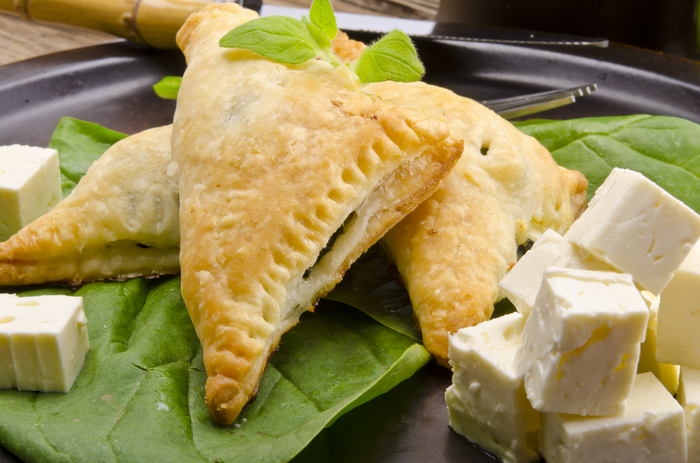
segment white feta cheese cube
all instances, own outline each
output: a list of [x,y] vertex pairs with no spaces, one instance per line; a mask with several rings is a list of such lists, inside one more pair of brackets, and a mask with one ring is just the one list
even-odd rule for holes
[[1,295],[0,300],[0,388],[11,388],[47,392],[69,392],[84,363],[89,347],[85,315],[83,309],[82,297],[54,296],[20,297],[13,295]]
[[538,413],[531,406],[524,391],[522,378],[514,372],[513,360],[520,343],[520,337],[525,321],[522,315],[514,313],[460,330],[449,340],[449,357],[453,370],[453,383],[447,390],[445,395],[450,417],[450,427],[474,443],[509,463],[538,461],[537,436],[539,425]]
[[597,191],[588,208],[566,233],[565,238],[588,251],[598,259],[619,270],[632,275],[636,283],[658,296],[700,237],[700,216],[687,206],[666,192],[641,174],[629,170],[615,168]]
[[551,266],[566,268],[607,271],[613,271],[610,267],[594,258],[552,230],[547,230],[499,283],[503,295],[507,297],[521,314],[527,317],[530,313],[541,284],[543,275],[546,267]]
[[679,402],[685,410],[685,417],[688,457],[688,463],[695,463],[700,462],[700,370],[688,367],[681,367],[680,383],[677,398]]
[[22,228],[50,210],[62,199],[58,154],[57,150],[19,145],[10,146],[0,146],[0,241],[4,241]]
[[658,310],[661,297],[657,297],[646,291],[642,291],[642,296],[650,310],[650,315],[646,333],[646,337],[641,346],[637,373],[652,372],[661,382],[671,394],[675,394],[678,390],[680,369],[679,365],[658,362],[656,358],[657,340]]
[[540,452],[548,463],[614,463],[686,463],[686,447],[685,422],[682,408],[673,398],[652,373],[645,373],[637,376],[634,386],[629,397],[625,413],[619,416],[584,417],[576,415],[546,413],[541,415]]
[[658,317],[656,359],[661,362],[675,364],[700,369],[700,245],[696,245],[675,274],[671,281],[661,294]]
[[623,413],[625,401],[632,387],[636,373],[641,343],[645,337],[649,311],[629,274],[548,267],[545,272],[541,288],[530,316],[526,321],[522,336],[522,344],[516,359],[516,373],[523,375],[527,394],[534,408],[542,412],[573,413],[583,415],[609,415]]

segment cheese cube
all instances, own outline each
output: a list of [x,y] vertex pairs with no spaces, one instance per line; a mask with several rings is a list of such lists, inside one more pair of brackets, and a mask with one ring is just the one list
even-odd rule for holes
[[69,392],[82,367],[89,348],[85,314],[83,310],[82,298],[67,296],[18,297],[14,295],[1,295],[0,300],[0,388],[11,388],[47,392]]
[[673,197],[641,174],[628,170],[615,168],[597,191],[588,208],[570,228],[564,238],[585,249],[601,261],[621,271],[632,275],[636,283],[658,296],[700,237],[700,216],[687,206]]
[[650,292],[643,291],[642,296],[650,310],[650,318],[647,326],[646,337],[641,346],[639,363],[638,364],[637,373],[652,372],[661,382],[671,394],[675,394],[678,390],[680,369],[679,365],[658,362],[656,359],[657,341],[658,311],[660,301],[660,297],[653,296]]
[[562,237],[556,232],[552,230],[547,230],[499,283],[499,287],[503,293],[513,304],[521,315],[527,317],[530,313],[541,284],[543,275],[546,267],[553,266],[564,268],[584,269],[588,270],[613,271],[610,267],[592,257]]
[[4,241],[22,228],[50,210],[62,199],[58,154],[57,150],[19,145],[0,146],[0,241]]
[[685,411],[686,435],[687,439],[688,459],[688,463],[695,463],[700,462],[700,370],[687,367],[682,367],[679,389],[677,398],[679,402],[683,407]]
[[522,378],[514,372],[513,360],[520,343],[520,336],[526,319],[517,312],[467,328],[463,328],[449,339],[449,357],[453,370],[453,383],[447,390],[445,395],[450,418],[450,427],[474,443],[502,459],[505,463],[538,461],[537,436],[539,425],[538,413],[531,407],[524,390]]
[[700,246],[696,245],[678,270],[669,284],[662,293],[659,308],[658,318],[656,359],[661,362],[675,364],[700,369]]
[[548,267],[545,272],[541,288],[531,314],[524,327],[521,347],[516,358],[516,372],[523,375],[527,394],[534,408],[543,412],[572,413],[583,415],[609,415],[623,413],[625,401],[632,387],[636,373],[641,343],[645,337],[649,314],[649,310],[628,274]]
[[686,440],[683,410],[653,374],[645,373],[637,376],[635,383],[630,395],[625,413],[621,416],[591,417],[551,413],[541,414],[542,425],[540,436],[540,451],[547,463],[607,463],[639,463],[686,463]]

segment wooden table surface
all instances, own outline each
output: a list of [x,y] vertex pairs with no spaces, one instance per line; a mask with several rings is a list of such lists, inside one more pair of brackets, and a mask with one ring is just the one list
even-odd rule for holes
[[[4,13],[0,13],[0,65],[7,64],[45,54],[102,43],[116,39],[116,37],[105,33],[69,26],[53,24],[42,24],[30,21]],[[348,2],[340,0],[334,0],[333,4],[335,11],[358,13],[381,14],[375,10],[355,5],[357,2]],[[264,0],[264,3],[276,5],[306,7],[310,6],[311,0]]]

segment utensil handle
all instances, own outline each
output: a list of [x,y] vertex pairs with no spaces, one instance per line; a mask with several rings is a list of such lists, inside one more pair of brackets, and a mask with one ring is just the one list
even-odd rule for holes
[[213,1],[210,0],[41,0],[0,0],[0,10],[12,13],[34,21],[60,23],[106,32],[136,42],[164,49],[176,48],[175,35],[190,14],[200,10]]

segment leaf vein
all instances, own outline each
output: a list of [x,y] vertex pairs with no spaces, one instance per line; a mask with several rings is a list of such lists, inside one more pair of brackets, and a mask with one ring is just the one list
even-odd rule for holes
[[34,393],[31,401],[30,402],[33,412],[37,415],[37,419],[35,424],[35,428],[38,433],[42,438],[46,445],[56,453],[67,457],[69,461],[74,462],[72,455],[59,451],[51,442],[46,436],[41,428],[40,422],[42,417],[40,413],[36,409],[36,401],[39,395],[38,393]]

